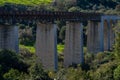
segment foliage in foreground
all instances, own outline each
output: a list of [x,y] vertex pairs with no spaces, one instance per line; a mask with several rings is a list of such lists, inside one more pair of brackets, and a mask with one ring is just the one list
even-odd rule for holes
[[[1,50],[0,53],[0,80],[51,80],[48,75],[47,72],[46,72],[42,69],[42,65],[41,65],[38,63],[33,62],[36,61],[33,58],[28,58],[27,56],[27,60],[26,58],[25,60],[26,56],[18,55],[17,53],[7,50]],[[32,61],[29,60],[33,59]],[[33,56],[28,56],[31,57]],[[26,60],[28,61],[25,61]]]

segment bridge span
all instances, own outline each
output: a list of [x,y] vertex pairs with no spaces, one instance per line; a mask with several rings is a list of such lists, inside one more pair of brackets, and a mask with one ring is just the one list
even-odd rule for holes
[[13,50],[17,52],[19,51],[18,44],[18,28],[16,25],[16,23],[35,23],[37,24],[36,37],[36,54],[38,57],[38,61],[42,63],[45,69],[53,70],[57,70],[58,59],[57,54],[57,26],[55,23],[55,21],[66,21],[66,35],[65,40],[64,59],[64,66],[67,67],[73,64],[80,64],[84,63],[83,43],[83,27],[82,23],[85,21],[88,21],[87,34],[87,48],[88,52],[92,53],[96,53],[106,51],[114,49],[112,47],[115,41],[115,34],[113,28],[116,27],[117,21],[120,20],[120,17],[115,15],[106,15],[98,13],[92,13],[72,12],[54,12],[44,11],[46,12],[38,11],[10,11],[2,10],[0,13],[0,49],[8,49]]

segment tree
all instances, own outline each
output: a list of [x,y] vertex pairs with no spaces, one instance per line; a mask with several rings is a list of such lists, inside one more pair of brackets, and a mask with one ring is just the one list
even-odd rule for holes
[[92,80],[113,80],[113,74],[114,70],[116,67],[116,66],[115,62],[108,62],[110,63],[103,64],[96,70],[92,73],[94,74],[89,74],[92,75]]
[[29,70],[31,78],[31,80],[51,80],[48,75],[44,70],[42,67],[42,65],[37,63],[34,63]]
[[[0,53],[0,74],[2,77],[3,79],[3,75],[6,73],[12,68],[22,72],[26,72],[27,74],[27,71],[28,65],[21,60],[17,53],[13,52],[9,50],[1,50]],[[4,80],[2,79],[0,79],[0,80]],[[13,71],[13,70],[12,69],[12,71]]]
[[19,80],[20,74],[21,74],[18,70],[14,69],[10,69],[8,72],[3,75],[4,79],[7,80]]
[[59,33],[59,37],[62,41],[64,43],[65,38],[65,34],[66,26],[63,26],[60,31]]
[[32,28],[30,27],[25,26],[25,28],[24,29],[20,29],[19,32],[20,36],[19,34],[20,41],[20,45],[21,44],[29,46],[33,46],[35,42],[35,37],[33,33],[32,32]]
[[120,78],[120,64],[114,71],[114,78],[115,80],[119,80]]

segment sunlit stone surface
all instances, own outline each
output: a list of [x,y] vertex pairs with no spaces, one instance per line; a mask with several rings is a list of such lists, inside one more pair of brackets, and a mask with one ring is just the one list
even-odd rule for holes
[[41,62],[43,65],[45,69],[52,70],[57,70],[57,32],[56,34],[57,26],[55,24],[49,23],[44,23],[46,24],[42,23],[38,23],[37,29],[36,44],[36,52],[39,62]]

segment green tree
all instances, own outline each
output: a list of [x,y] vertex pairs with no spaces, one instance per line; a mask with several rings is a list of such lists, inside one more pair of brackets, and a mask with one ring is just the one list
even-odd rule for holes
[[0,53],[0,76],[1,74],[0,78],[1,77],[0,79],[0,80],[5,80],[3,79],[1,79],[2,78],[4,77],[2,76],[6,73],[12,68],[22,72],[27,72],[28,66],[29,68],[28,64],[24,63],[18,55],[17,53],[7,50],[1,50]]
[[3,75],[4,79],[7,80],[19,80],[19,77],[21,73],[17,70],[15,69],[10,69],[8,72]]
[[47,72],[43,71],[45,70],[43,69],[41,64],[35,63],[34,63],[29,70],[30,74],[32,80],[51,80],[48,75]]
[[96,70],[92,73],[94,74],[89,74],[92,75],[92,80],[113,80],[113,76],[114,70],[115,69],[117,65],[116,66],[115,62],[108,62],[110,63],[103,64]]
[[6,72],[3,76],[5,80],[29,80],[29,78],[30,78],[28,74],[21,72],[16,69],[11,68],[8,72]]
[[120,64],[114,71],[114,78],[115,80],[119,80],[120,78]]
[[66,77],[67,80],[86,80],[86,73],[82,70],[80,66],[79,67],[75,69],[76,68],[70,68],[67,70]]
[[55,77],[56,80],[66,80],[65,76],[66,72],[66,70],[64,69],[60,69],[57,73]]
[[60,31],[59,33],[59,37],[62,41],[64,44],[65,38],[65,34],[66,26],[63,26]]

